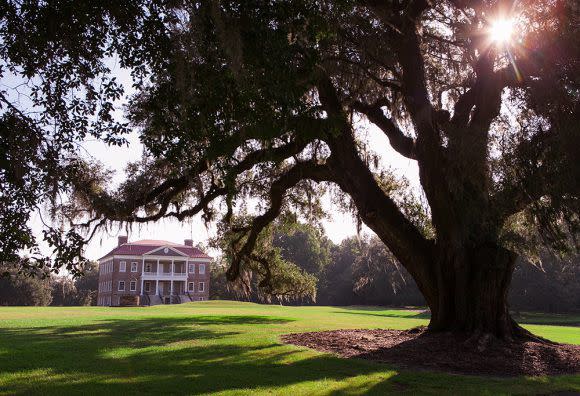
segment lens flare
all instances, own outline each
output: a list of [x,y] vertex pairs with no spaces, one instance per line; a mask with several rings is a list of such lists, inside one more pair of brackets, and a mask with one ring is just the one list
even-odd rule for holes
[[510,19],[500,19],[492,22],[490,30],[490,36],[492,40],[497,43],[507,43],[511,40],[513,32],[513,21]]

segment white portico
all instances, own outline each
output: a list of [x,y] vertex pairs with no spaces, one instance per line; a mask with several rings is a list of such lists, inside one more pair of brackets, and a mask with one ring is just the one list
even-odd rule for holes
[[[143,255],[142,262],[142,286],[143,294],[152,294],[162,296],[178,294],[183,294],[186,290],[187,274],[189,260],[188,255],[167,246],[160,249],[156,249]],[[155,285],[153,291],[151,285]],[[195,267],[195,261],[192,261]]]

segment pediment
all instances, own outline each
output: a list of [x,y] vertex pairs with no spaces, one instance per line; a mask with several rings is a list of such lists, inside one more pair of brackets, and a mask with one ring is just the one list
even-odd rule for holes
[[187,257],[188,255],[170,246],[161,246],[163,247],[158,247],[152,250],[145,253],[143,254],[145,255],[158,256],[182,256]]

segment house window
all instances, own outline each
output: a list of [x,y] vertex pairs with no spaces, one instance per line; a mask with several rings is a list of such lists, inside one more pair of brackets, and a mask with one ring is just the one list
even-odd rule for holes
[[147,282],[149,281],[145,282],[144,286],[145,292],[149,293],[150,291],[151,286],[151,282]]
[[125,289],[125,282],[123,281],[119,281],[118,286],[118,291],[124,291]]
[[205,274],[205,264],[199,264],[199,274]]
[[193,292],[194,290],[194,282],[189,282],[188,285],[188,291]]
[[120,263],[119,270],[121,272],[126,272],[126,263],[125,261],[121,261]]
[[131,265],[131,272],[137,272],[138,266],[138,262],[132,262]]
[[130,291],[136,291],[136,281],[131,281],[130,284]]
[[198,288],[198,292],[203,292],[204,290],[204,282],[199,282]]
[[195,271],[195,264],[190,264],[188,265],[189,269],[189,273],[194,273]]
[[151,272],[151,263],[146,263],[145,266],[145,272],[147,273]]

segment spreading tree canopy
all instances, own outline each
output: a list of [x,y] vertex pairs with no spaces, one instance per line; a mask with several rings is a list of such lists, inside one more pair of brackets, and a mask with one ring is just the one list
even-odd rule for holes
[[[1,87],[0,200],[2,259],[28,248],[28,265],[70,266],[73,271],[87,240],[99,229],[116,222],[141,223],[166,218],[183,220],[202,212],[205,221],[216,221],[231,258],[227,276],[234,280],[248,264],[264,267],[264,285],[275,285],[276,276],[284,273],[263,234],[279,215],[297,215],[309,220],[322,216],[320,198],[324,189],[335,190],[335,199],[371,228],[413,277],[432,311],[430,329],[463,331],[509,338],[524,334],[508,315],[506,296],[516,256],[542,239],[560,251],[578,247],[580,158],[577,141],[579,100],[579,7],[575,1],[376,0],[196,1],[164,0],[132,1],[6,0],[0,6],[0,73],[5,83]],[[90,137],[121,145],[128,130],[137,131],[145,149],[143,160],[128,166],[126,182],[111,190],[108,172],[79,155],[78,143]],[[53,262],[41,257],[27,224],[31,211],[48,201],[55,224],[46,219],[45,238],[57,251]],[[401,156],[418,164],[421,194],[411,194],[383,165],[386,156]],[[124,88],[112,72],[113,64],[131,72],[134,91],[126,108],[126,122],[113,113]],[[366,145],[362,136],[366,127],[378,128],[388,139],[391,150]],[[294,282],[302,282],[298,272],[289,267]]]

